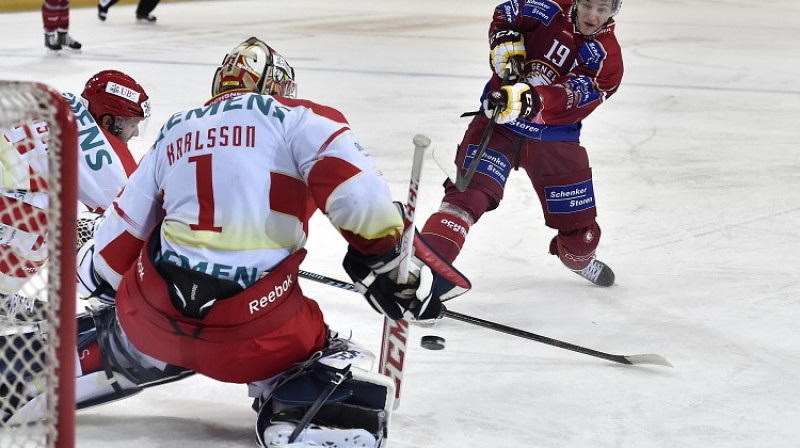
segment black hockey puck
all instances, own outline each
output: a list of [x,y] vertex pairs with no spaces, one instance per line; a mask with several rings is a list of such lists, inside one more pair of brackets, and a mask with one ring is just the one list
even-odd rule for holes
[[431,350],[443,350],[445,347],[445,339],[441,337],[432,335],[426,335],[421,338],[421,346],[426,349]]

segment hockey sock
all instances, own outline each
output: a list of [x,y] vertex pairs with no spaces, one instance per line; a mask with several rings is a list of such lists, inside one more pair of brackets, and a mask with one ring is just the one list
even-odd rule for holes
[[568,231],[560,230],[557,237],[553,238],[550,244],[550,253],[554,255],[558,255],[564,265],[573,270],[580,270],[586,267],[594,257],[601,233],[598,225],[594,222],[591,227]]
[[422,229],[421,233],[430,246],[443,258],[450,263],[454,261],[462,249],[470,226],[468,222],[463,218],[447,212],[439,211],[430,216]]
[[58,28],[60,23],[61,11],[53,9],[46,2],[42,6],[42,13],[43,21],[45,32],[53,33]]

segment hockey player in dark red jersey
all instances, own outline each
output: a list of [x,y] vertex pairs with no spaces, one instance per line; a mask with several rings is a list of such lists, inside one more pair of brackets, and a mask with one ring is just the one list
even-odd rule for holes
[[615,25],[613,17],[619,12],[621,0],[510,0],[497,6],[489,30],[490,64],[494,72],[482,95],[484,114],[476,116],[469,125],[456,157],[456,166],[464,173],[484,134],[496,104],[501,105],[493,132],[473,178],[462,193],[449,180],[445,185],[445,194],[440,209],[427,220],[422,233],[432,246],[449,261],[453,261],[461,251],[470,228],[486,212],[497,208],[501,201],[508,176],[512,169],[524,168],[540,199],[546,225],[559,231],[550,244],[550,253],[558,256],[565,266],[599,286],[612,286],[615,276],[608,266],[595,258],[595,251],[602,233],[595,219],[597,214],[591,170],[586,149],[579,142],[582,120],[618,90],[623,74],[622,54],[614,33]]

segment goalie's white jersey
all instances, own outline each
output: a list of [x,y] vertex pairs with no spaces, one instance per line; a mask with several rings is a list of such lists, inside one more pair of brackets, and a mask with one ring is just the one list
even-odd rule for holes
[[305,245],[309,218],[318,207],[350,243],[366,254],[384,253],[396,245],[403,228],[402,218],[392,201],[389,189],[373,160],[362,147],[342,114],[334,109],[308,101],[239,92],[228,92],[211,100],[203,107],[174,114],[162,128],[156,142],[146,155],[96,232],[95,269],[115,288],[138,254],[142,243],[160,221],[161,258],[177,265],[238,282],[245,288],[255,282],[259,275]]

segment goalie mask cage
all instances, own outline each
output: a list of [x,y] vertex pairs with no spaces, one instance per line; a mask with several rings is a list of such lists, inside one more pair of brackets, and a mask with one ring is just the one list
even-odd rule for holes
[[[58,92],[43,84],[28,82],[0,81],[0,182],[0,293],[12,295],[0,298],[0,448],[33,447],[73,448],[75,443],[76,301],[75,250],[77,199],[77,132],[74,114]],[[32,313],[17,313],[11,303],[15,293],[40,300]]]

